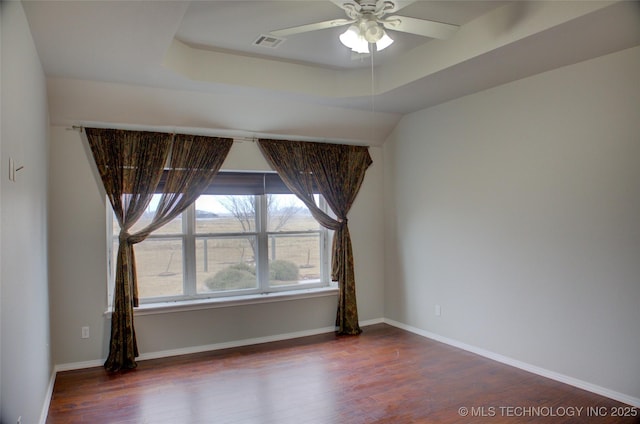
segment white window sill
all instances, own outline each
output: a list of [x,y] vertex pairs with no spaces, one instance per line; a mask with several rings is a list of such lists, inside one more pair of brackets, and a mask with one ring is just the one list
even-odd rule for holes
[[[242,296],[177,301],[147,304],[142,304],[134,309],[134,315],[139,316],[209,309],[276,302],[311,298],[338,295],[338,288],[335,284],[327,287],[315,288],[303,290],[298,290],[275,292],[264,294],[257,294]],[[110,319],[112,314],[112,309],[108,309],[105,313],[105,316]]]

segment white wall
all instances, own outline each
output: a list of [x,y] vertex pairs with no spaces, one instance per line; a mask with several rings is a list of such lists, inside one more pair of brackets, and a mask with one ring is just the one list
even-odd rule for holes
[[[21,3],[13,1],[1,3],[2,59],[1,89],[2,95],[0,186],[1,211],[0,228],[0,316],[1,328],[0,371],[1,375],[0,422],[15,423],[22,416],[22,423],[35,423],[40,420],[46,400],[52,373],[49,343],[49,313],[47,263],[47,176],[48,118],[45,79]],[[9,157],[13,158],[18,166],[25,166],[17,175],[16,182],[9,182]]]
[[[640,47],[623,51],[521,80],[405,116],[385,145],[386,258],[385,316],[404,324],[589,383],[640,400],[640,166]],[[442,316],[435,317],[435,304],[442,306]]]
[[[103,314],[106,308],[106,254],[105,199],[100,185],[92,173],[92,163],[80,134],[61,127],[51,127],[50,168],[51,203],[50,208],[50,253],[53,356],[56,364],[64,365],[103,360],[107,356],[110,322]],[[159,352],[185,349],[331,327],[335,321],[337,296],[175,313],[136,316],[135,322],[141,355],[153,355]],[[361,321],[383,318],[383,231],[371,231],[382,228],[382,171],[381,148],[370,148],[374,163],[368,171],[361,191],[350,213],[350,228],[354,245],[359,313]],[[269,169],[254,142],[236,142],[222,169],[240,170],[244,169],[261,170]],[[80,339],[81,326],[91,326],[91,339]]]

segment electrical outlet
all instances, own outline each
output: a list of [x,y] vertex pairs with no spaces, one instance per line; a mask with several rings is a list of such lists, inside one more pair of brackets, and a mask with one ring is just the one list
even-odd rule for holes
[[89,327],[87,326],[83,327],[82,326],[81,333],[81,338],[86,339],[87,339],[91,336],[90,335]]
[[438,304],[436,304],[434,309],[436,310],[434,311],[436,316],[441,316],[441,306]]

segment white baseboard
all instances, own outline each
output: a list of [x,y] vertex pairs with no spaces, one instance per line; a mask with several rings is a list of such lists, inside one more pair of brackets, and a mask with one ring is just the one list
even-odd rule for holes
[[52,398],[55,381],[56,373],[55,367],[51,375],[45,396],[45,400],[42,408],[39,420],[39,424],[46,424],[46,422],[48,415],[50,404]]
[[144,360],[155,359],[173,356],[197,353],[253,345],[272,342],[304,337],[334,332],[336,327],[325,327],[323,328],[315,329],[269,336],[226,342],[169,350],[145,353],[141,354],[137,360]]
[[[262,337],[238,340],[233,341],[168,350],[143,353],[136,359],[141,361],[204,352],[258,344],[297,338],[327,333],[335,331],[335,327],[327,327],[322,328]],[[106,359],[102,359],[80,362],[62,364],[56,365],[55,371],[58,372],[103,366]],[[381,318],[378,322],[382,322]]]
[[[169,350],[153,352],[141,354],[137,359],[142,360],[156,359],[161,358],[189,354],[239,347],[279,341],[292,339],[316,335],[335,332],[337,327],[326,327],[322,328],[314,329],[263,337],[238,340],[234,341],[205,345]],[[360,322],[360,326],[367,326],[385,322],[382,317],[377,319],[369,320]]]
[[[238,340],[234,341],[176,349],[144,353],[137,358],[139,360],[146,360],[163,358],[167,357],[225,349],[285,340],[334,332],[337,328],[333,327],[325,327],[323,328],[314,329],[263,337]],[[55,366],[55,373],[59,372],[103,366],[106,359],[102,359],[80,362],[61,364]],[[360,322],[360,326],[364,327],[385,322],[384,318],[378,318]]]
[[86,361],[80,362],[61,364],[55,366],[55,373],[67,371],[90,368],[103,366],[106,359],[99,359],[97,360]]
[[360,327],[364,327],[372,325],[384,323],[386,319],[382,318],[376,318],[378,319],[373,319],[359,322]]
[[513,367],[517,368],[563,383],[615,400],[636,407],[640,408],[640,399],[621,393],[581,380],[536,366],[508,357],[464,343],[399,322],[385,318],[383,322],[390,325],[436,341],[462,349]]

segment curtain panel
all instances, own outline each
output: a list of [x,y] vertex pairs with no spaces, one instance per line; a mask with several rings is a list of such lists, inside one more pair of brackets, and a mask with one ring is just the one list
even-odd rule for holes
[[[133,308],[138,305],[138,297],[134,245],[143,241],[150,234],[176,217],[195,201],[214,179],[233,143],[232,139],[190,135],[109,129],[86,128],[85,132],[102,181],[120,228],[115,280],[114,309],[112,314],[110,348],[109,355],[104,365],[107,370],[112,371],[135,368],[138,352],[133,317]],[[154,218],[145,228],[133,234],[128,232],[144,213],[156,193],[164,173],[164,179],[160,198]]]
[[[317,221],[325,227],[335,231],[332,249],[332,279],[339,282],[339,301],[336,320],[339,334],[348,334],[353,335],[362,333],[358,321],[353,254],[347,216],[361,186],[367,169],[373,163],[367,147],[324,143],[260,139],[259,146],[266,160],[278,173],[284,182],[294,194],[303,201]],[[314,198],[314,191],[321,193],[336,216],[336,220],[323,212],[316,204]]]

